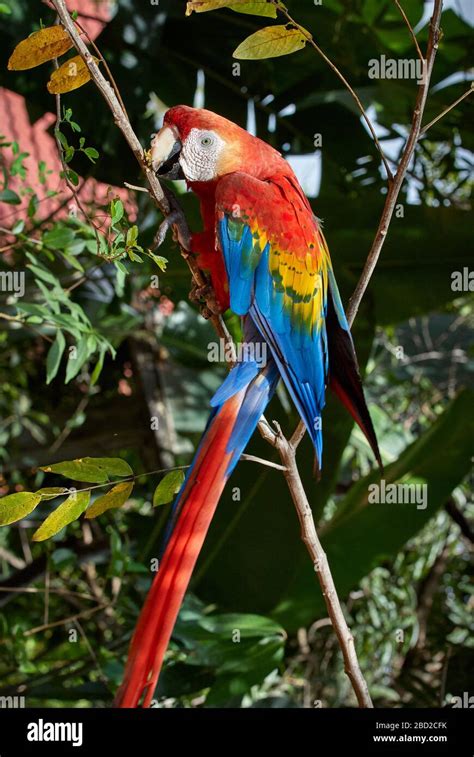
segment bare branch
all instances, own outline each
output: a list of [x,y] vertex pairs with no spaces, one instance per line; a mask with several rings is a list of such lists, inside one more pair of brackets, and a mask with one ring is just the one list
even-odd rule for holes
[[287,469],[283,466],[268,460],[252,455],[243,453],[240,457],[240,460],[247,461],[255,462],[265,466],[273,468],[281,471],[285,471]]
[[417,40],[412,26],[404,10],[400,4],[399,0],[394,0],[394,1],[402,16],[406,24],[413,41],[416,48],[419,59],[424,63],[424,59],[420,48]]
[[388,231],[400,190],[413,155],[420,135],[422,117],[426,103],[430,81],[437,49],[440,32],[440,22],[442,10],[442,0],[435,0],[433,14],[430,23],[430,30],[427,48],[425,74],[418,90],[411,128],[393,181],[389,186],[384,207],[376,235],[357,286],[349,302],[347,313],[348,323],[352,325],[363,296],[374,271]]
[[345,671],[350,680],[360,707],[365,708],[373,707],[367,684],[360,669],[355,649],[354,639],[345,620],[325,552],[318,537],[312,513],[300,476],[296,462],[295,450],[280,432],[277,436],[276,446],[285,469],[284,474],[289,489],[300,521],[302,539],[309,553],[322,590],[328,613],[339,643],[343,655]]
[[458,98],[450,105],[446,108],[436,117],[421,129],[419,137],[423,137],[428,130],[436,123],[461,102],[470,95],[474,92],[474,82],[472,82],[470,88]]
[[379,141],[372,123],[367,114],[360,99],[343,74],[332,61],[317,44],[304,28],[293,19],[285,7],[280,5],[277,0],[273,0],[278,11],[287,18],[287,20],[301,31],[303,35],[307,38],[308,42],[324,60],[348,90],[355,102],[370,132],[380,156],[386,171],[389,184],[392,182],[393,178],[390,167]]

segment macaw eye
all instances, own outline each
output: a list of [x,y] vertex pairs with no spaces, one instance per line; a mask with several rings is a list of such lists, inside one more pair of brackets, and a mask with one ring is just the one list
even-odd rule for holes
[[211,145],[213,141],[211,137],[210,136],[206,136],[201,138],[201,146],[207,147]]

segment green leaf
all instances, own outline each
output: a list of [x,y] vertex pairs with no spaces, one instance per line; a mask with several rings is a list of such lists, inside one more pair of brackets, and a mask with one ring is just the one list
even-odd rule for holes
[[127,275],[130,273],[124,264],[121,261],[117,260],[113,262],[115,266],[122,274]]
[[85,517],[89,519],[97,517],[109,509],[121,507],[129,498],[134,486],[134,482],[124,482],[116,485],[105,494],[97,498],[87,511]]
[[27,266],[32,272],[36,276],[40,279],[44,281],[53,285],[54,286],[59,285],[58,279],[52,274],[44,268],[37,265],[28,264]]
[[293,26],[291,24],[266,27],[256,32],[245,39],[236,49],[233,54],[233,57],[239,59],[259,59],[274,58],[292,53],[303,48],[311,37],[309,33]]
[[32,541],[43,541],[55,535],[66,526],[78,518],[88,506],[90,499],[90,491],[79,491],[73,493],[50,514],[32,536]]
[[137,240],[138,236],[138,226],[134,225],[128,229],[126,237],[126,246],[130,246],[134,245]]
[[24,219],[20,219],[16,221],[11,230],[11,233],[15,235],[21,234],[24,229],[25,225]]
[[100,353],[99,358],[92,372],[90,382],[91,386],[95,385],[101,373],[103,366],[105,355],[105,351],[103,348]]
[[34,304],[35,303],[25,303],[19,302],[17,305],[17,309],[22,312],[32,315],[37,316],[43,320],[49,316],[49,313],[46,307]]
[[12,11],[11,12],[11,8],[8,5],[4,3],[0,3],[0,13],[7,14],[5,15],[10,15]]
[[28,204],[27,214],[30,219],[34,217],[37,211],[39,203],[38,197],[36,193],[34,193],[31,197]]
[[58,463],[48,466],[40,467],[44,472],[55,473],[72,479],[72,480],[91,483],[106,483],[109,479],[109,475],[116,476],[128,476],[134,474],[128,463],[120,458],[95,458],[85,457],[74,460]]
[[111,202],[111,216],[113,225],[117,224],[124,216],[124,208],[123,204],[120,200],[116,200]]
[[83,336],[70,352],[67,364],[65,383],[69,383],[79,372],[90,356],[95,349],[95,345],[91,350],[89,343],[88,337]]
[[59,129],[57,130],[56,131],[56,135],[60,143],[64,150],[67,150],[69,146],[67,138]]
[[67,227],[58,224],[52,229],[46,232],[43,236],[43,243],[54,249],[60,249],[62,250],[73,243],[75,239],[75,234],[73,230]]
[[155,490],[153,498],[153,505],[154,507],[169,503],[173,499],[175,494],[179,491],[183,483],[185,476],[182,470],[177,470],[175,471],[171,471],[167,473],[158,485]]
[[87,461],[89,458],[66,461],[48,466],[41,467],[40,470],[49,473],[55,473],[76,481],[91,483],[106,483],[108,480],[108,475],[103,469]]
[[69,168],[66,172],[66,176],[71,182],[74,186],[78,186],[79,184],[79,177],[78,175],[73,169]]
[[143,261],[141,257],[134,252],[132,251],[134,250],[130,249],[128,251],[128,255],[130,259],[133,262],[142,263]]
[[46,383],[49,384],[54,379],[57,374],[63,353],[64,353],[66,342],[65,338],[62,332],[59,329],[56,334],[56,338],[48,352],[46,363],[47,378]]
[[9,495],[0,499],[0,526],[8,525],[21,519],[33,511],[41,500],[41,496],[37,493],[27,492],[21,492]]
[[133,475],[133,471],[129,464],[124,460],[120,458],[84,458],[84,460],[94,464],[105,470],[107,474],[114,476],[129,476]]
[[99,153],[95,148],[89,147],[84,149],[84,151],[87,156],[91,161],[93,164],[99,157]]
[[148,250],[149,255],[159,268],[161,271],[165,272],[166,270],[167,265],[168,261],[167,259],[161,256],[159,256]]
[[21,204],[22,200],[17,193],[10,189],[5,189],[0,192],[0,202],[3,202],[9,204],[17,205]]

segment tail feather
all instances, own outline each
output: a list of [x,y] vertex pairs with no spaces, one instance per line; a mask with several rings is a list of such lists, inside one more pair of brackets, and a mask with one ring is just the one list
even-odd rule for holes
[[189,581],[222,492],[227,481],[276,387],[278,372],[272,360],[249,384],[228,398],[214,413],[196,455],[194,463],[176,502],[175,511],[176,524],[167,545],[162,561],[143,608],[131,643],[123,682],[116,695],[115,707],[137,707],[144,693],[143,707],[149,706],[155,690],[164,657]]
[[364,433],[371,447],[379,466],[383,467],[374,428],[366,402],[356,356],[352,339],[343,311],[341,316],[342,303],[340,303],[339,295],[333,284],[331,288],[331,295],[328,299],[326,320],[328,339],[329,367],[329,386],[344,405]]

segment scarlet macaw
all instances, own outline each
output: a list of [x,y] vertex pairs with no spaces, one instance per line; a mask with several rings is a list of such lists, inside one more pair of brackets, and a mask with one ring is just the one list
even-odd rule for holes
[[372,422],[365,402],[352,340],[332,268],[328,249],[316,218],[290,166],[276,150],[230,121],[207,110],[177,105],[166,112],[163,126],[152,143],[152,163],[160,178],[183,178],[200,199],[203,231],[193,235],[192,246],[201,268],[208,270],[221,309],[229,308],[242,318],[245,341],[252,345],[267,344],[269,357],[263,365],[248,357],[233,368],[211,402],[214,409],[192,465],[175,504],[172,519],[174,527],[133,636],[123,681],[116,698],[116,706],[136,707],[144,693],[143,706],[150,705],[171,634],[194,567],[223,488],[251,436],[281,376],[309,432],[321,468],[322,444],[321,415],[324,406],[326,385],[330,384],[366,435],[379,462],[380,458]]

